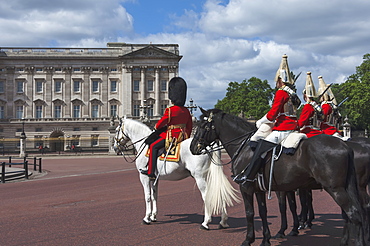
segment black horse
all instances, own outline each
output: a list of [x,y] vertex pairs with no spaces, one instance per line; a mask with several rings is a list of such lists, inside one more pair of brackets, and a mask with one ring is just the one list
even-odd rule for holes
[[[348,217],[345,224],[341,244],[347,246],[349,238],[349,225],[353,225],[354,238],[357,245],[365,245],[364,234],[362,227],[363,219],[362,209],[359,201],[353,159],[353,151],[342,140],[326,135],[319,135],[301,142],[294,155],[283,154],[275,163],[273,174],[272,190],[279,191],[291,191],[299,188],[310,189],[316,189],[322,187],[328,192],[342,209]],[[193,154],[200,154],[207,146],[211,146],[214,141],[220,141],[232,159],[232,170],[234,175],[240,173],[250,161],[253,152],[245,141],[247,135],[251,135],[256,129],[254,125],[238,117],[230,115],[216,109],[206,111],[202,109],[201,120],[190,147]],[[246,188],[240,187],[245,206],[247,221],[247,233],[246,238],[242,245],[249,245],[255,241],[254,222],[253,193],[255,192],[259,206],[259,211],[263,226],[263,240],[262,245],[270,245],[271,236],[267,221],[266,197],[264,193],[258,191],[257,185]],[[263,173],[265,182],[269,180],[270,163],[266,163]]]
[[[357,137],[353,138],[346,142],[349,147],[353,149],[354,153],[354,163],[356,174],[358,188],[359,194],[360,202],[363,208],[366,213],[366,223],[365,228],[367,228],[366,232],[370,235],[369,229],[370,213],[370,197],[367,191],[367,187],[369,186],[370,182],[370,138]],[[312,191],[308,190],[303,190],[299,192],[302,211],[298,217],[295,209],[291,209],[292,214],[294,219],[293,231],[297,222],[295,218],[299,218],[299,225],[298,229],[305,228],[310,228],[312,225],[312,221],[314,218],[314,211],[312,203],[313,198],[312,195]],[[289,204],[295,204],[295,197],[290,195],[286,197]],[[282,211],[281,214],[281,221],[286,223],[286,212]],[[285,199],[284,193],[282,194],[278,194],[279,201]],[[283,232],[280,236],[284,236]]]

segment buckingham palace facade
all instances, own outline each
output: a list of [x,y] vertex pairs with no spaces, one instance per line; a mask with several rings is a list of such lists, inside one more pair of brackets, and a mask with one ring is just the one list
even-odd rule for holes
[[28,151],[39,148],[45,148],[51,151],[67,151],[72,145],[81,148],[108,149],[110,144],[108,127],[112,125],[112,116],[124,116],[142,121],[149,120],[153,121],[158,120],[169,105],[168,94],[168,81],[173,77],[178,76],[179,61],[183,58],[179,54],[179,48],[177,44],[142,44],[108,43],[106,48],[38,48],[34,47],[24,48],[5,47],[0,48],[0,147],[4,149],[19,148],[19,139],[23,133],[26,137],[26,147]]

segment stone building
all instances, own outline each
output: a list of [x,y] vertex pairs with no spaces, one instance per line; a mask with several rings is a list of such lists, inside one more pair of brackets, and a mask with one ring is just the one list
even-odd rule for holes
[[169,104],[167,88],[169,79],[178,75],[179,60],[183,57],[179,55],[179,48],[177,44],[142,44],[108,43],[106,48],[19,48],[9,47],[0,49],[0,148],[17,150],[20,146],[19,139],[23,131],[26,136],[26,147],[29,152],[42,146],[50,151],[64,151],[69,149],[72,145],[84,149],[92,148],[109,150],[109,133],[108,129],[112,116],[123,116],[144,121],[149,119],[154,121],[160,118],[166,108]]

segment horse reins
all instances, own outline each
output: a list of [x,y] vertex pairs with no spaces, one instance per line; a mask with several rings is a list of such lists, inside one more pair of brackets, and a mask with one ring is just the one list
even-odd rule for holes
[[[139,150],[135,157],[130,161],[129,162],[124,154],[122,154],[126,162],[133,163],[137,160],[138,156],[144,151],[144,147],[141,146],[145,145],[143,143],[140,147],[140,152]],[[142,141],[150,136],[151,135],[148,135],[128,145],[126,144],[123,146],[125,150],[130,150],[129,147],[133,146],[137,143]],[[125,133],[122,128],[123,128],[121,124],[119,125],[120,129],[120,130],[123,136],[120,139],[116,138],[115,137],[115,141],[119,143],[123,140],[125,140],[125,138],[130,139]],[[133,150],[135,150],[134,146],[132,149]]]
[[[248,132],[236,138],[230,140],[224,143],[222,143],[222,146],[218,146],[217,148],[213,148],[214,143],[213,145],[212,142],[209,147],[212,148],[209,150],[205,149],[206,153],[209,155],[212,160],[214,164],[218,165],[213,159],[210,154],[212,152],[224,149],[226,148],[223,146],[226,146],[239,139],[244,138],[243,140],[229,162],[221,164],[222,165],[227,165],[233,162],[237,157],[238,156],[245,145],[245,144],[249,142],[251,137],[256,131],[257,130],[253,130],[253,131]],[[210,126],[205,126],[205,130],[206,130],[203,135],[199,138],[199,142],[205,142],[204,137],[208,131],[209,132],[211,129],[215,129],[214,126],[208,127]],[[207,120],[209,124],[212,124],[213,120],[213,115],[212,112],[210,116]]]

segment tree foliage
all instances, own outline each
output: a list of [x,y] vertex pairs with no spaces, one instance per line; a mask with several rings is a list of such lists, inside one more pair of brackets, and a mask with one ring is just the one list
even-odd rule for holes
[[[341,106],[340,111],[344,117],[343,113],[344,111],[350,120],[352,126],[357,129],[370,129],[370,112],[369,108],[370,102],[370,54],[365,54],[363,57],[363,61],[361,65],[356,68],[356,73],[350,76],[344,83],[339,85],[339,89],[336,95],[342,98],[349,97],[347,101],[343,103],[343,109]],[[340,102],[338,99],[338,103]]]
[[269,104],[273,97],[274,90],[269,85],[267,80],[262,81],[262,80],[255,77],[251,77],[248,81],[244,80],[240,83],[236,82],[230,82],[228,86],[226,95],[223,99],[218,101],[215,107],[224,111],[230,114],[237,115],[243,112],[246,117],[253,117],[257,119],[261,118],[270,108]]

